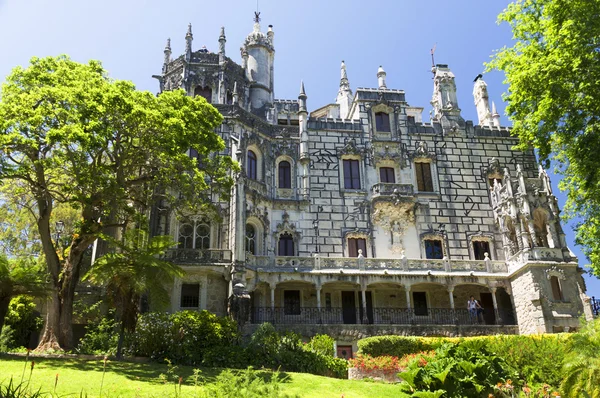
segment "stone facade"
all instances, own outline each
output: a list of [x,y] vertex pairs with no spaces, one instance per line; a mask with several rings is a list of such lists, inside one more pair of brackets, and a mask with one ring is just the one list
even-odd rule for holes
[[[193,51],[191,25],[186,36],[186,53],[173,60],[168,42],[161,75],[157,75],[161,91],[182,88],[192,95],[202,95],[225,116],[218,132],[226,144],[225,153],[241,164],[229,203],[218,203],[224,220],[216,222],[197,214],[178,220],[174,212],[156,209],[151,216],[156,234],[171,234],[181,245],[167,254],[169,259],[184,266],[187,275],[173,285],[171,310],[186,308],[207,309],[223,316],[227,311],[227,300],[236,286],[251,293],[250,323],[270,321],[278,325],[322,330],[324,324],[362,336],[385,330],[392,333],[443,334],[457,335],[503,332],[538,333],[577,329],[580,314],[591,314],[580,267],[566,244],[559,218],[559,210],[546,172],[538,165],[533,151],[521,152],[512,149],[517,142],[507,127],[501,127],[494,104],[490,112],[486,83],[479,77],[472,88],[480,124],[463,120],[457,99],[455,77],[447,65],[434,65],[430,123],[422,123],[423,108],[408,105],[403,90],[387,88],[382,66],[377,71],[377,88],[351,88],[345,63],[341,67],[340,88],[335,102],[308,113],[306,90],[302,82],[298,100],[279,100],[274,97],[274,31],[261,32],[258,16],[253,29],[241,46],[241,66],[225,55],[225,29],[221,29],[218,52]],[[470,295],[475,297],[486,310],[481,315],[466,310]]]

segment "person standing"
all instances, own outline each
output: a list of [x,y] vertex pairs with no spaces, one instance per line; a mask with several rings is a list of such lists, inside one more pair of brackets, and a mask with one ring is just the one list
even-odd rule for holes
[[479,314],[483,312],[483,308],[479,303],[477,300],[475,300],[474,296],[470,296],[470,298],[468,301],[467,306],[470,315],[471,321],[475,322],[475,321],[479,323]]

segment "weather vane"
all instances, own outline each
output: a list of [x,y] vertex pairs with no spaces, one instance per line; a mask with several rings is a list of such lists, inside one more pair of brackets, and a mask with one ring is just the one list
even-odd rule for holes
[[254,12],[255,16],[254,20],[256,24],[260,22],[260,12],[257,10],[259,9],[258,4],[259,4],[258,0],[257,0],[256,7],[256,11]]

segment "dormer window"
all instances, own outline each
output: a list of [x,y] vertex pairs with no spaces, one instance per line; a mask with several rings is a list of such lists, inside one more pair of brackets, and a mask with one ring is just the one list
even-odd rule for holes
[[376,127],[376,131],[383,132],[389,132],[391,131],[390,124],[389,114],[384,112],[377,112],[376,114],[375,112]]

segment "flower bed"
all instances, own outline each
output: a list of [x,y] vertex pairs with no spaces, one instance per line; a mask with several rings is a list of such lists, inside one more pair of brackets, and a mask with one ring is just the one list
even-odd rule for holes
[[372,357],[368,355],[359,355],[349,360],[350,367],[348,371],[348,378],[358,380],[368,378],[393,383],[401,382],[397,375],[402,369],[398,357],[392,356],[384,356]]

